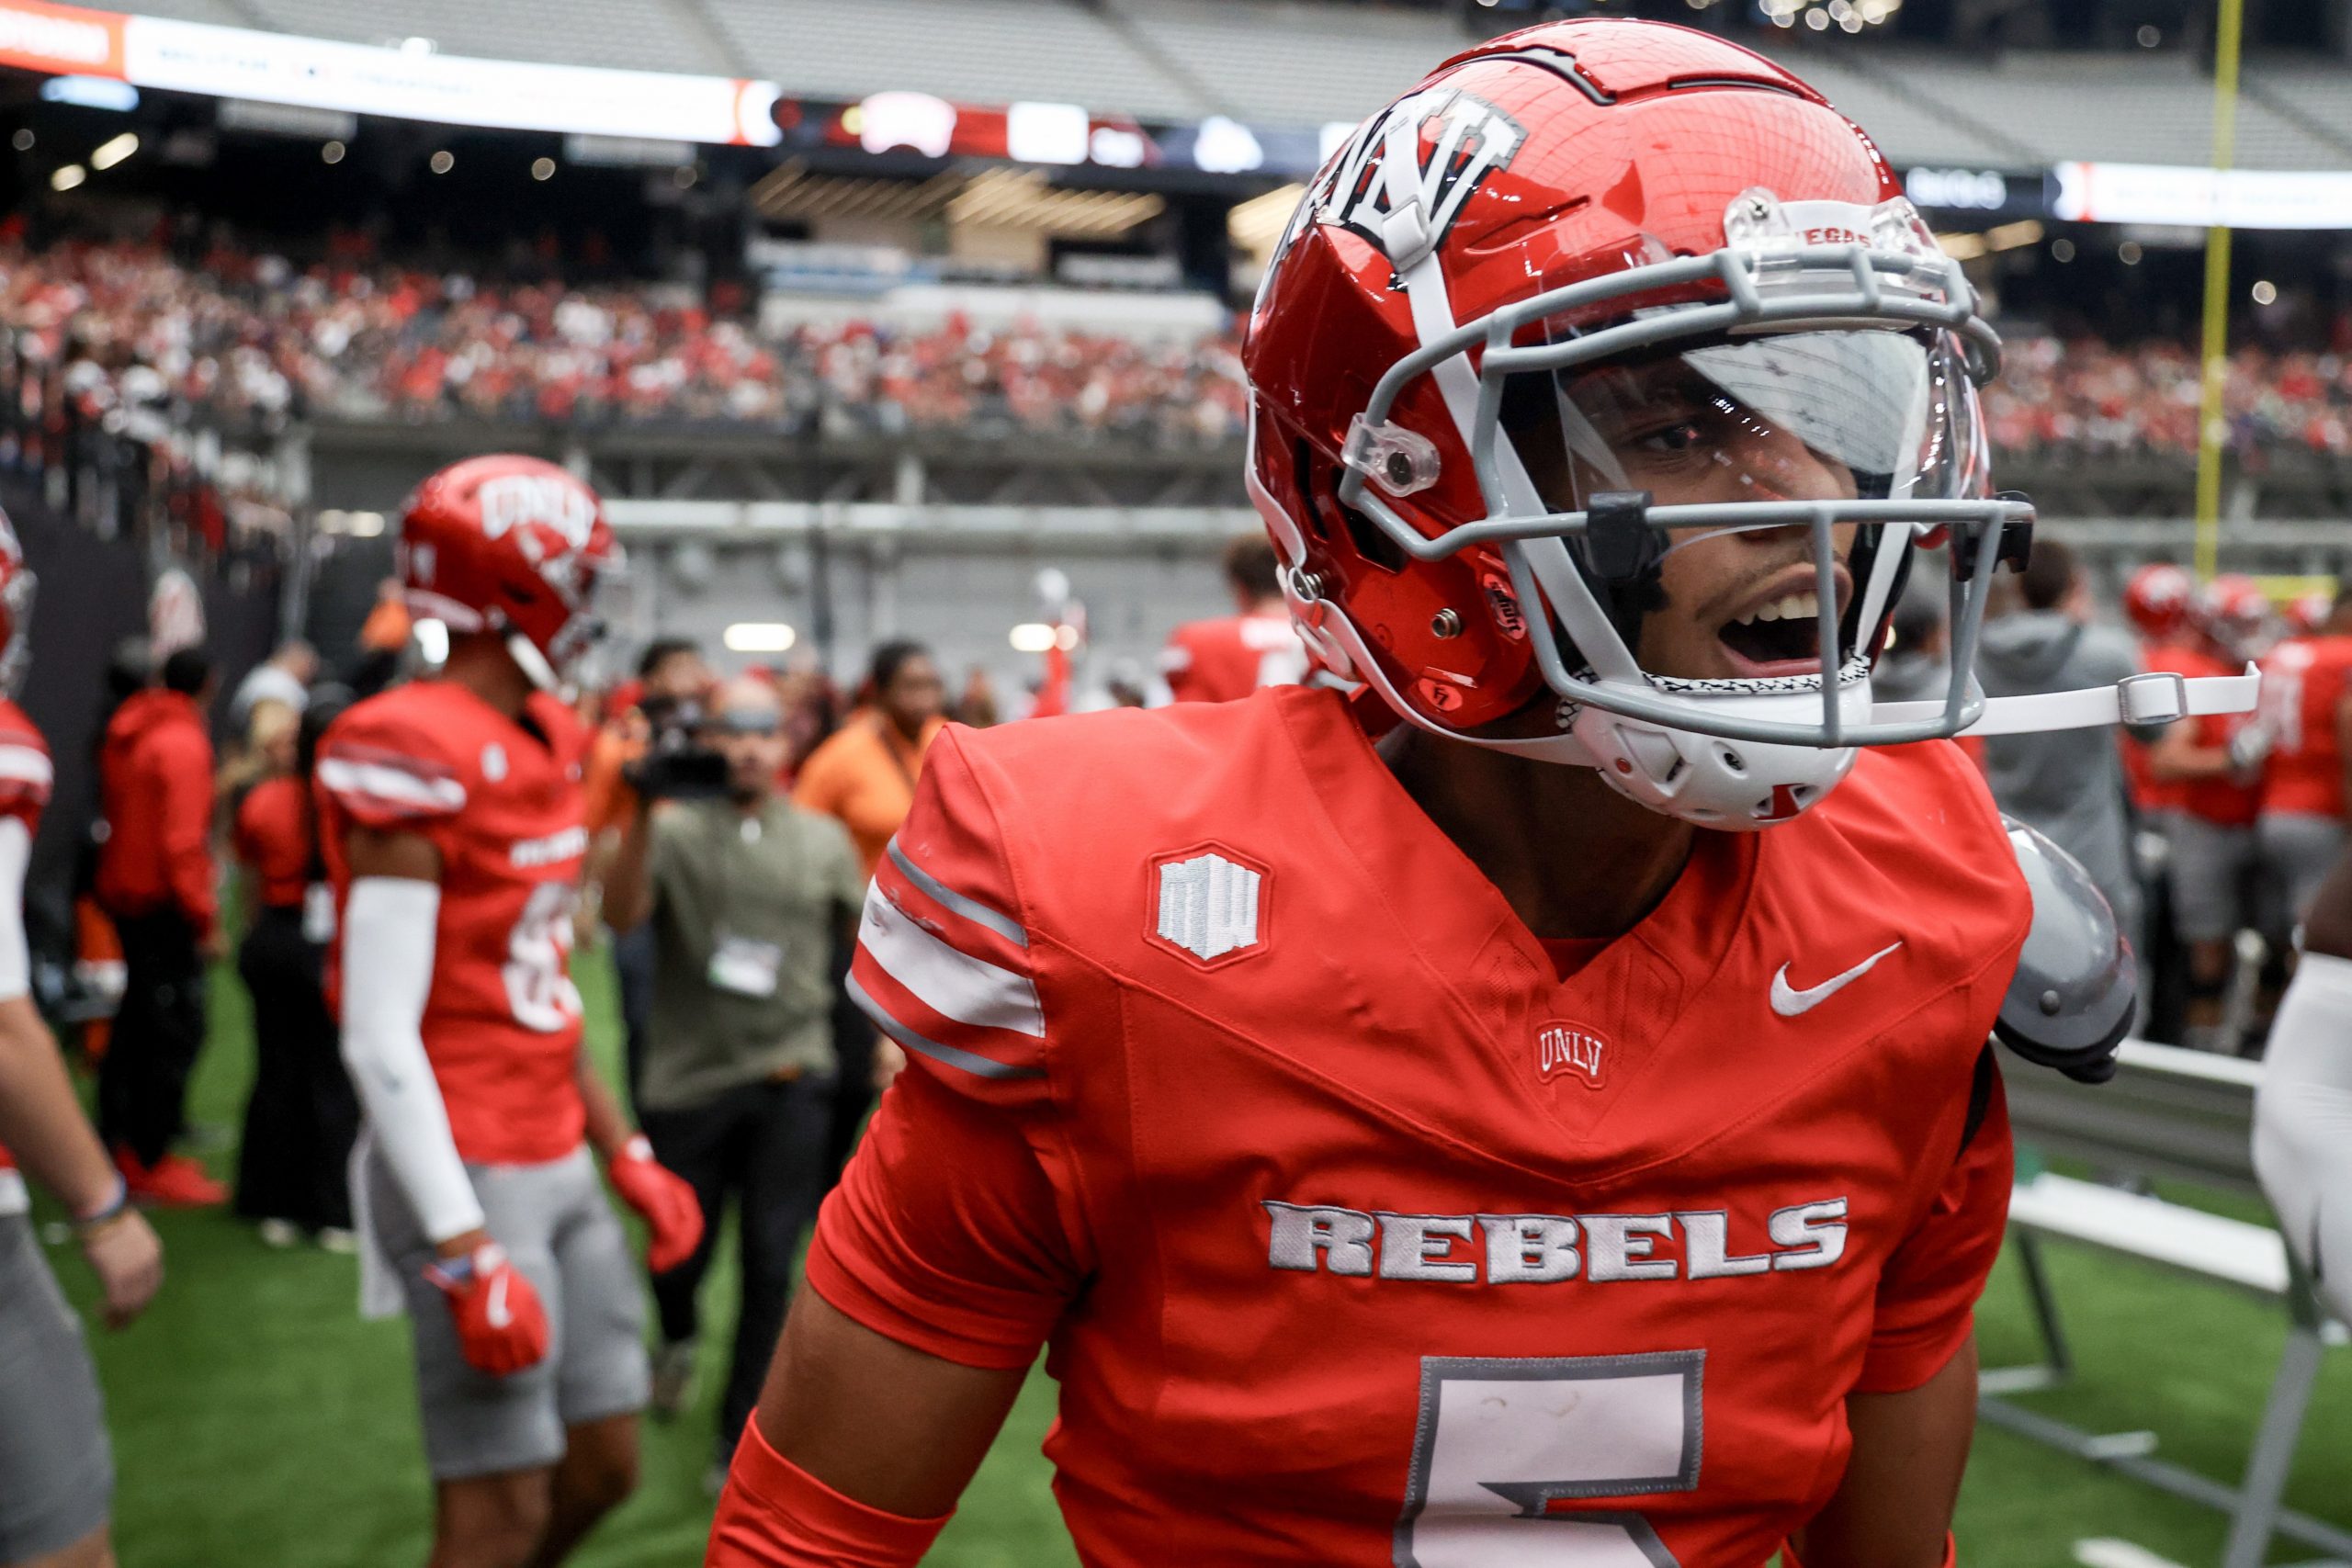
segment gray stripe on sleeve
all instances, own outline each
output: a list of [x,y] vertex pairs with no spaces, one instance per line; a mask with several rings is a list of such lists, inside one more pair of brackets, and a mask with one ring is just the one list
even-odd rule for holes
[[983,1077],[1002,1080],[1032,1079],[1046,1077],[1045,1068],[1034,1066],[1015,1066],[919,1035],[894,1018],[851,976],[844,981],[851,998],[883,1032],[907,1049],[922,1054],[943,1064]]
[[914,863],[893,836],[887,847],[889,857],[901,873],[926,895],[947,908],[1024,948],[1028,945],[1025,931],[1009,917],[951,888]]

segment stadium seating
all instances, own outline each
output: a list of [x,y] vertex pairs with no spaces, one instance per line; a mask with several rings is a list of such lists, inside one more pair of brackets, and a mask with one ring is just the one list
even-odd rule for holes
[[[1985,1419],[2232,1515],[2233,1528],[2222,1568],[2259,1568],[2273,1533],[2352,1558],[2352,1535],[2280,1505],[2324,1348],[2346,1337],[2325,1315],[2275,1228],[2180,1205],[2149,1193],[2042,1171],[2016,1185],[2008,1216],[2048,1357],[2041,1366],[1987,1370],[1981,1382]],[[2156,1438],[2150,1433],[2093,1435],[2014,1403],[2010,1395],[2060,1384],[2072,1371],[2056,1297],[2038,1247],[2041,1237],[2052,1237],[2140,1259],[2279,1302],[2291,1319],[2288,1340],[2240,1489],[2233,1489],[2153,1456]],[[2082,1159],[2110,1177],[2169,1179],[2257,1195],[2251,1154],[2253,1104],[2262,1070],[2256,1062],[2127,1041],[2115,1081],[2091,1089],[2040,1071],[2007,1075],[2010,1111],[2022,1155],[2035,1150]]]

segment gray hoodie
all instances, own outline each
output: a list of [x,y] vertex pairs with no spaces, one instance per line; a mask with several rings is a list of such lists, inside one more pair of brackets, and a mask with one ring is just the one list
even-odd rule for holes
[[[2132,863],[2125,786],[2116,734],[2111,728],[1988,737],[1984,745],[1994,799],[2004,812],[2036,828],[2079,860],[2111,904],[2126,933],[2137,942],[2140,896]],[[2138,671],[2137,649],[2129,636],[2109,627],[2082,626],[2059,610],[2018,612],[1988,621],[1983,628],[1977,663],[1978,679],[1988,696],[2033,694],[2110,684]]]

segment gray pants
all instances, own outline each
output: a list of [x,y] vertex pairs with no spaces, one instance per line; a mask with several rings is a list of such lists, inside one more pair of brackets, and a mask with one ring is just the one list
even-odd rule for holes
[[465,1361],[445,1296],[423,1274],[435,1254],[379,1155],[368,1163],[370,1220],[408,1297],[427,1464],[436,1482],[547,1467],[562,1457],[569,1427],[641,1409],[649,1396],[642,1287],[624,1234],[584,1145],[560,1160],[535,1166],[468,1166],[490,1233],[535,1287],[548,1315],[551,1347],[540,1364],[506,1377],[484,1375]]
[[2300,925],[2319,888],[2340,858],[2346,842],[2346,825],[2340,818],[2312,814],[2266,811],[2258,819],[2256,829],[2258,856],[2283,903],[2283,918],[2290,925]]
[[2170,828],[2170,886],[2176,929],[2182,942],[2195,943],[2228,941],[2242,928],[2257,924],[2256,877],[2257,863],[2253,826],[2219,826],[2184,812],[2173,816]]
[[79,1541],[107,1523],[114,1475],[101,1396],[80,1324],[58,1287],[27,1215],[0,1215],[0,1562],[14,1562],[53,1553]]

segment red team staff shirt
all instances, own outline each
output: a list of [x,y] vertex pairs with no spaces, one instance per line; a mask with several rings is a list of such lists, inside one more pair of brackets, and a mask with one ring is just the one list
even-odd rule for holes
[[2346,694],[2347,672],[2352,672],[2352,637],[2325,636],[2286,640],[2262,661],[2262,710],[2272,737],[2259,792],[2262,812],[2342,818],[2344,814],[2344,765],[2336,714]]
[[[344,841],[352,825],[424,836],[441,854],[441,890],[433,979],[421,1030],[460,1156],[469,1163],[531,1164],[562,1158],[581,1144],[585,1120],[574,1073],[582,1027],[581,1001],[569,973],[573,913],[587,840],[580,773],[587,738],[569,708],[550,695],[534,694],[519,724],[453,682],[422,680],[356,705],[322,738],[317,772],[322,840],[340,909],[351,883]],[[339,952],[331,964],[331,987],[339,980]]]
[[1176,627],[1159,658],[1159,667],[1175,701],[1219,702],[1238,699],[1261,687],[1302,682],[1307,673],[1305,648],[1286,614],[1238,615],[1188,623]]
[[[52,784],[52,763],[44,739],[22,709],[13,701],[0,696],[0,817],[23,821],[29,838],[38,832],[40,816],[50,799]],[[12,1155],[0,1145],[0,1213],[17,1212],[23,1193]]]
[[1550,1540],[1613,1562],[1755,1568],[1829,1495],[1844,1469],[1846,1394],[1917,1386],[1960,1348],[2005,1225],[2010,1134],[1984,1043],[2030,918],[2028,897],[1980,777],[1949,744],[1866,754],[1829,802],[1769,834],[1706,834],[1664,903],[1625,937],[1561,964],[1394,780],[1338,695],[1295,689],[1240,702],[947,733],[868,898],[853,983],[911,1059],[820,1219],[807,1277],[829,1303],[890,1338],[974,1367],[1025,1368],[1044,1342],[1061,1389],[1057,1495],[1088,1563],[1493,1565]]
[[303,903],[310,880],[311,848],[305,807],[306,783],[290,775],[264,780],[248,791],[239,806],[233,829],[236,857],[254,871],[259,902],[266,908],[299,907]]

